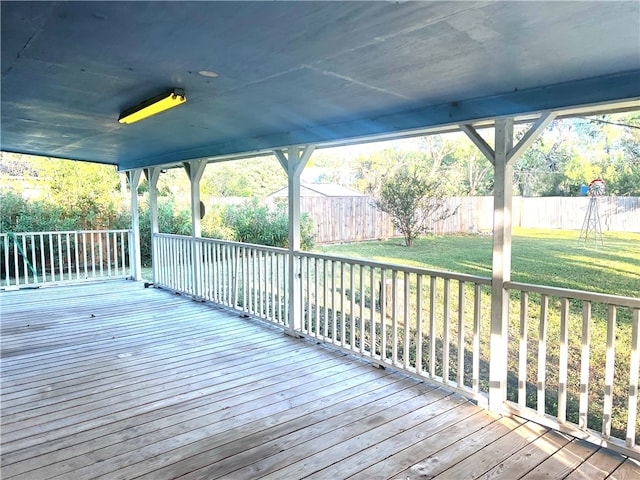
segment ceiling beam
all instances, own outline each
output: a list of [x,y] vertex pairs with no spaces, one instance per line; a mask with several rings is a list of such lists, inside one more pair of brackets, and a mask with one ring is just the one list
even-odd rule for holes
[[522,115],[544,111],[568,109],[572,107],[611,103],[628,100],[637,101],[640,109],[640,69],[635,71],[524,90],[519,90],[498,95],[428,106],[392,113],[309,127],[305,129],[235,139],[227,142],[137,159],[124,159],[120,164],[121,170],[178,162],[191,159],[213,157],[278,149],[313,144],[321,146],[325,143],[354,138],[395,133],[399,135],[407,131],[432,128],[446,125],[469,124],[497,117]]

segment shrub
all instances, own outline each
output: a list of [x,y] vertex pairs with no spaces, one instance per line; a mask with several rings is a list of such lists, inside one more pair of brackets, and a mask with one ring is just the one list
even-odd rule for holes
[[[288,215],[285,203],[277,203],[273,209],[265,205],[260,205],[256,197],[240,205],[231,205],[226,208],[223,217],[224,222],[233,232],[233,239],[240,242],[280,247],[284,248],[288,247]],[[312,249],[314,242],[314,226],[309,216],[304,213],[301,217],[301,249]]]

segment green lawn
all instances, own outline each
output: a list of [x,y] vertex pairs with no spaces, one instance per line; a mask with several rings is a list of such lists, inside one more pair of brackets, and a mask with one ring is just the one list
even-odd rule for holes
[[[570,231],[515,228],[513,238],[512,267],[512,281],[522,282],[634,297],[640,297],[640,233],[604,233],[604,247],[594,248],[592,239],[586,247],[584,242],[578,242],[579,231]],[[457,272],[489,277],[491,273],[492,235],[449,235],[445,236],[429,236],[418,239],[413,247],[404,247],[401,239],[334,245],[317,246],[316,250],[323,253],[356,258],[366,258],[382,262],[410,265],[433,269]]]

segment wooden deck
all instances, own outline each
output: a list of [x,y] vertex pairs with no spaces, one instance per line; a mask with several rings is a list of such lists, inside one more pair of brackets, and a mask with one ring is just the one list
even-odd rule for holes
[[2,337],[2,479],[174,479],[258,479],[419,479],[516,478],[640,479],[640,466],[633,460],[518,418],[501,417],[483,410],[459,396],[392,371],[377,369],[355,358],[283,334],[281,330],[252,319],[164,291],[143,288],[140,283],[126,281],[1,293]]

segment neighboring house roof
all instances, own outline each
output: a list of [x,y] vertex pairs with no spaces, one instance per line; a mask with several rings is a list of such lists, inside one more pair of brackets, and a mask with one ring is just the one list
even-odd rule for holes
[[[367,196],[362,193],[350,188],[335,184],[305,184],[301,184],[301,197],[356,197]],[[288,186],[281,189],[268,195],[268,198],[288,197]]]

